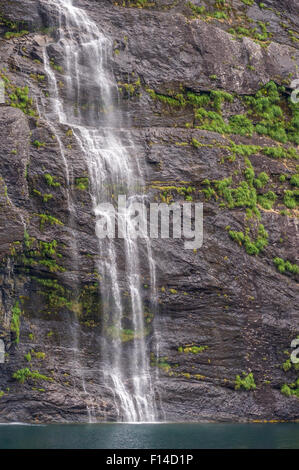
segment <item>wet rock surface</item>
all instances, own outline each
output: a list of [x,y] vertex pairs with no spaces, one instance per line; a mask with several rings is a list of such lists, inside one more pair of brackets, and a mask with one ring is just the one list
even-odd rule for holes
[[[199,250],[185,250],[183,240],[153,240],[153,248],[157,266],[158,310],[153,321],[159,346],[157,358],[152,333],[147,338],[153,348],[151,364],[161,419],[184,421],[294,420],[299,418],[298,396],[281,394],[281,386],[296,382],[298,374],[293,365],[281,366],[289,360],[291,342],[299,333],[297,272],[279,272],[273,262],[275,256],[296,264],[297,208],[285,205],[285,191],[295,191],[290,178],[298,172],[296,158],[274,158],[262,150],[267,147],[297,150],[298,142],[283,142],[256,132],[242,133],[218,132],[199,122],[188,92],[199,96],[220,90],[233,94],[233,101],[221,100],[221,113],[226,124],[232,116],[248,112],[243,96],[252,96],[271,80],[284,88],[280,104],[287,121],[291,119],[286,103],[292,90],[289,83],[296,77],[299,62],[298,41],[298,6],[295,1],[265,1],[262,9],[256,1],[250,7],[241,1],[227,1],[225,8],[207,1],[205,13],[199,14],[184,1],[122,2],[81,0],[74,3],[83,8],[110,39],[113,52],[111,62],[119,87],[119,107],[123,115],[120,131],[124,140],[135,144],[134,150],[144,169],[146,189],[151,201],[171,203],[191,200],[204,203],[204,243]],[[112,392],[104,386],[101,371],[101,352],[104,340],[101,333],[101,302],[96,264],[106,253],[98,253],[85,160],[74,134],[63,125],[56,136],[50,125],[39,117],[39,110],[48,102],[49,85],[43,62],[43,46],[52,42],[53,68],[61,80],[61,95],[66,91],[59,48],[55,43],[55,14],[41,1],[0,1],[0,35],[1,78],[6,82],[6,102],[0,105],[0,335],[6,346],[5,364],[0,365],[0,421],[62,422],[117,419]],[[274,206],[266,208],[257,202],[260,218],[247,212],[251,205],[231,205],[213,182],[232,177],[234,189],[246,180],[247,157],[250,161],[256,176],[266,172],[268,179],[264,188],[255,187],[258,197],[270,191],[276,194]],[[248,232],[252,240],[256,240],[259,223],[263,224],[268,234],[268,244],[256,255],[249,254],[242,243],[232,239],[228,231]],[[235,390],[236,376],[247,377],[252,372],[256,388]],[[26,367],[44,376],[19,381],[12,375]],[[144,302],[148,304],[148,274],[144,268]],[[13,106],[19,87],[27,98],[17,98],[25,107]],[[25,30],[30,33],[7,37],[7,33]],[[252,31],[255,26],[263,38],[257,39]],[[236,33],[238,27],[248,28],[246,34]],[[267,35],[263,31],[258,21],[266,25]],[[227,17],[216,18],[218,11]]]

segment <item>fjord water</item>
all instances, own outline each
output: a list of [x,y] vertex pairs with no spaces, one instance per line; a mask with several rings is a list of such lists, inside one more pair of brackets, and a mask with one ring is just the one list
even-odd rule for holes
[[[89,186],[95,218],[95,232],[98,239],[99,260],[97,267],[100,281],[102,318],[103,324],[100,368],[106,388],[114,398],[118,421],[139,422],[154,421],[156,416],[154,395],[149,368],[149,354],[146,343],[146,334],[150,331],[145,327],[144,314],[144,304],[141,292],[142,278],[140,270],[141,259],[146,268],[150,286],[148,305],[152,311],[155,307],[155,269],[149,238],[136,240],[130,230],[131,219],[128,212],[119,215],[118,226],[127,224],[128,230],[124,230],[121,242],[102,237],[103,219],[109,228],[116,224],[109,204],[118,200],[118,195],[125,196],[129,205],[142,200],[146,196],[137,189],[143,186],[142,176],[128,129],[122,129],[122,117],[117,105],[118,99],[118,89],[110,64],[112,45],[109,40],[83,10],[74,6],[71,0],[51,0],[44,3],[57,26],[54,43],[45,46],[44,61],[50,89],[50,97],[42,112],[58,139],[66,172],[66,180],[70,187],[69,202],[70,214],[74,209],[71,194],[71,177],[72,173],[60,135],[60,125],[69,126],[85,159],[89,175]],[[58,47],[64,60],[62,76],[59,77],[59,68],[54,69],[50,46]],[[124,342],[124,335],[130,335],[130,352]],[[87,394],[88,390],[82,373],[82,385]],[[87,409],[91,421],[94,414],[92,409]],[[62,79],[65,86],[59,86]]]
[[66,425],[0,425],[0,449],[299,449],[299,424],[293,423],[259,424],[185,424],[181,423],[173,424],[166,423],[156,424],[116,424],[112,424]]

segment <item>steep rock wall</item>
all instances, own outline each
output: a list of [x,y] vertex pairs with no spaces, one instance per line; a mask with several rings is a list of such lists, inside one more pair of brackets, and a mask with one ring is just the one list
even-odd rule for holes
[[[298,74],[298,8],[294,1],[265,1],[262,8],[252,1],[200,2],[200,10],[184,1],[153,1],[119,2],[82,0],[77,2],[113,40],[113,66],[120,90],[120,108],[129,118],[136,151],[146,161],[147,189],[153,201],[202,201],[204,205],[204,245],[199,251],[185,251],[181,240],[157,240],[153,243],[158,273],[159,310],[154,319],[160,337],[159,357],[151,357],[153,375],[158,369],[157,396],[161,402],[161,418],[172,420],[293,420],[299,417],[298,397],[281,393],[281,387],[297,380],[298,373],[289,361],[290,343],[299,333],[296,270],[278,271],[272,259],[278,257],[295,265],[297,225],[295,173],[298,155],[298,122],[295,109],[289,103],[290,83]],[[85,421],[91,408],[97,420],[115,418],[112,396],[104,387],[98,367],[101,336],[101,312],[96,265],[98,256],[84,159],[69,129],[61,127],[59,136],[65,149],[65,157],[71,169],[71,191],[75,210],[69,214],[65,164],[57,139],[48,124],[38,117],[38,107],[48,96],[48,85],[44,70],[42,48],[55,33],[55,16],[50,17],[42,1],[1,1],[1,76],[6,84],[6,102],[0,106],[1,157],[0,162],[0,252],[2,261],[0,268],[0,332],[6,344],[6,363],[0,365],[0,421]],[[244,100],[244,96],[253,96],[271,81],[276,85],[264,89],[262,96],[271,98],[281,111],[270,109],[259,111],[259,103]],[[235,390],[236,375],[253,373],[256,388]],[[54,71],[60,75],[63,94],[64,84],[59,47],[52,46]],[[43,376],[17,380],[12,375],[26,367]],[[249,121],[236,122],[230,117],[246,113]],[[144,271],[144,296],[146,301],[149,274]],[[267,122],[263,129],[256,127],[264,118]],[[258,234],[260,223],[268,236]],[[260,249],[258,242],[266,239],[268,243]],[[230,95],[212,94],[216,89]],[[243,240],[248,231],[250,242]],[[258,254],[251,244],[258,244]]]

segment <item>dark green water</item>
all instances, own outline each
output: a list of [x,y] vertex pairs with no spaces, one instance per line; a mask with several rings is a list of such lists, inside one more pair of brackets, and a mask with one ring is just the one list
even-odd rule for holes
[[260,449],[299,449],[299,424],[292,423],[278,424],[164,424],[122,424],[36,425],[0,425],[0,449],[7,449],[138,449]]

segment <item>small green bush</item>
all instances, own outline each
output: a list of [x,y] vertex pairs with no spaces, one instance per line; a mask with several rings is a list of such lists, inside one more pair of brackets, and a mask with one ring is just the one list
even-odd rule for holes
[[293,264],[289,261],[284,261],[282,258],[276,257],[273,260],[273,261],[278,271],[282,274],[283,274],[287,271],[294,274],[298,274],[299,272],[299,267],[297,264]]
[[275,202],[277,198],[277,195],[272,191],[268,191],[267,193],[258,196],[258,202],[264,209],[268,210],[272,209],[273,205]]
[[240,245],[243,245],[248,255],[258,255],[268,244],[268,234],[263,225],[259,224],[257,236],[255,240],[251,240],[248,233],[238,232],[229,230],[230,237]]
[[247,391],[254,390],[256,389],[256,385],[254,379],[253,373],[249,373],[247,376],[245,372],[243,372],[242,375],[243,376],[241,379],[240,375],[237,375],[235,381],[235,390],[239,390],[243,388],[243,389]]
[[230,128],[232,133],[251,137],[253,135],[254,127],[252,121],[249,119],[244,115],[233,115],[229,120]]
[[28,368],[18,369],[15,373],[13,373],[12,377],[20,383],[23,384],[30,379],[34,381],[52,381],[52,379],[51,378],[39,373],[38,371],[32,371]]
[[269,181],[269,177],[265,172],[261,172],[255,180],[254,183],[255,186],[259,189],[263,188],[268,182]]
[[281,388],[281,393],[288,397],[290,397],[292,394],[292,392],[290,388],[287,384],[284,384]]
[[43,230],[45,225],[45,224],[54,225],[65,225],[60,220],[50,215],[46,214],[36,214],[40,219],[40,229]]
[[299,175],[298,173],[293,175],[292,176],[290,180],[290,184],[294,186],[299,187]]
[[34,146],[38,149],[45,146],[45,143],[41,142],[37,140],[36,139],[33,143]]
[[292,368],[292,364],[290,359],[287,359],[282,365],[282,367],[284,371],[285,372],[286,372]]
[[80,178],[76,178],[75,181],[75,185],[76,189],[83,191],[84,191],[88,190],[89,184],[89,179],[86,177],[82,177]]
[[296,208],[298,205],[299,190],[293,190],[295,191],[287,190],[286,189],[284,196],[284,205],[290,209],[296,209]]
[[48,186],[53,187],[59,187],[60,185],[60,183],[56,181],[55,180],[55,179],[51,174],[47,173],[43,175],[45,176],[44,177],[46,182]]
[[22,312],[21,311],[19,304],[19,302],[17,301],[12,309],[12,315],[10,328],[12,332],[14,332],[16,336],[15,342],[18,343],[19,343],[20,331],[20,317]]
[[178,348],[178,352],[183,353],[187,353],[198,354],[208,349],[208,346],[196,346],[193,345],[189,346],[181,346]]

